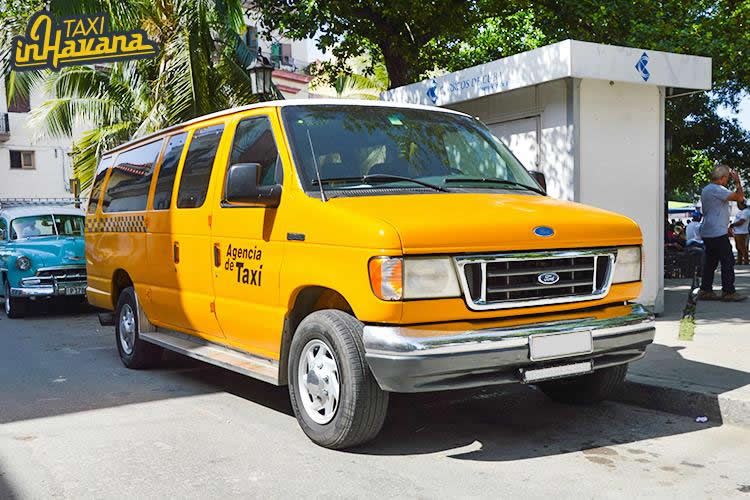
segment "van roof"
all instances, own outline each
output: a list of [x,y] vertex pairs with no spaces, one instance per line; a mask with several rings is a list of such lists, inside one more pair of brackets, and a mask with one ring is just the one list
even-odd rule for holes
[[117,146],[105,152],[102,157],[130,147],[138,143],[144,142],[170,132],[193,124],[212,119],[258,108],[273,107],[277,108],[293,106],[328,105],[381,107],[420,109],[468,116],[463,113],[454,110],[438,107],[396,102],[367,100],[335,99],[294,99],[292,100],[279,100],[262,102],[223,110],[189,120],[132,140]]

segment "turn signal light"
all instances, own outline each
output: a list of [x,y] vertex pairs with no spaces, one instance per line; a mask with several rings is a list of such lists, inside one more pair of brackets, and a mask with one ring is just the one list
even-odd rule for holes
[[383,300],[391,301],[400,300],[403,295],[403,259],[396,257],[374,257],[369,262],[369,271],[371,286],[373,291],[377,297]]

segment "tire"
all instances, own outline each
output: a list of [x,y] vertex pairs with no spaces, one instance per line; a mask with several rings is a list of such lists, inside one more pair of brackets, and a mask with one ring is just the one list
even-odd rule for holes
[[538,384],[539,388],[550,398],[559,402],[571,404],[592,404],[608,399],[623,381],[627,372],[628,365],[624,364],[597,370],[592,373],[576,377],[545,382]]
[[28,309],[28,304],[26,299],[22,298],[12,298],[10,291],[10,284],[6,281],[4,284],[4,292],[5,302],[4,309],[7,317],[12,319],[24,317]]
[[[303,431],[315,444],[332,449],[342,449],[357,446],[375,438],[383,426],[387,411],[389,395],[379,387],[367,364],[362,339],[363,324],[352,316],[339,310],[321,310],[308,315],[299,325],[292,340],[288,366],[289,392],[294,413]],[[318,412],[310,410],[311,406],[319,405],[324,399],[328,405]],[[317,385],[305,383],[312,376]],[[314,363],[310,363],[306,353],[313,355]],[[331,398],[330,393],[338,394],[337,398]],[[310,370],[313,365],[318,368]]]
[[133,288],[129,287],[121,291],[118,301],[115,317],[115,339],[119,355],[125,366],[132,369],[143,369],[152,367],[157,365],[161,359],[163,348],[139,339],[140,325],[140,316],[137,298]]

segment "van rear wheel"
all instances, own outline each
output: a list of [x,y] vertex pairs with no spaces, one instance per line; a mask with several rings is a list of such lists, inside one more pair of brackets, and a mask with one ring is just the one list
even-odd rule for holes
[[128,287],[121,291],[118,301],[115,318],[115,331],[116,343],[121,360],[126,367],[133,369],[141,369],[153,367],[160,361],[162,354],[162,348],[151,343],[141,340],[139,336],[140,326],[140,314],[137,298],[133,287]]
[[388,393],[379,388],[365,360],[362,336],[363,324],[352,316],[339,310],[321,310],[311,314],[302,321],[296,331],[291,343],[288,375],[290,396],[294,413],[302,429],[312,441],[324,447],[334,449],[350,448],[373,439],[383,427],[388,405]]
[[12,319],[17,318],[21,318],[26,314],[27,308],[27,300],[23,298],[11,296],[11,288],[9,282],[4,282],[4,309],[7,317]]
[[537,385],[550,398],[559,402],[571,404],[590,404],[599,402],[609,398],[624,380],[627,372],[628,364],[624,364],[597,370],[589,374],[575,377],[544,382]]

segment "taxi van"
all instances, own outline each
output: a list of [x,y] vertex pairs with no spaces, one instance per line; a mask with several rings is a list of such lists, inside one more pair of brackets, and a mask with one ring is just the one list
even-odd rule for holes
[[528,171],[477,119],[451,110],[380,102],[329,100],[266,102],[204,116],[121,145],[103,155],[95,177],[86,217],[87,296],[91,304],[110,311],[99,316],[103,324],[114,324],[116,345],[124,365],[136,369],[155,366],[164,348],[277,385],[288,385],[292,406],[301,428],[315,443],[328,448],[348,448],[375,438],[384,423],[390,392],[436,391],[508,383],[535,384],[551,398],[575,404],[606,399],[623,379],[629,363],[642,357],[655,332],[652,314],[634,301],[641,291],[642,237],[638,225],[622,215],[545,196],[543,176]]

